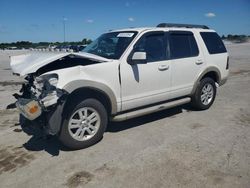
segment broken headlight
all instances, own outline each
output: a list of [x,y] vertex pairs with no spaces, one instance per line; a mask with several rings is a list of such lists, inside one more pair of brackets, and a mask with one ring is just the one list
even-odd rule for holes
[[35,88],[34,88],[33,92],[41,104],[45,107],[50,106],[56,103],[57,103],[58,98],[62,95],[59,89],[56,88],[58,81],[58,75],[56,74],[47,74],[35,78],[34,83]]
[[58,75],[56,74],[45,74],[47,75],[43,75],[35,78],[35,85],[37,89],[42,90],[51,91],[55,90],[58,82]]

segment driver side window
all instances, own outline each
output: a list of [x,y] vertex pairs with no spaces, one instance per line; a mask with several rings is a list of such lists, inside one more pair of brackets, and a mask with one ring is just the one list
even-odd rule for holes
[[148,35],[142,37],[135,46],[134,48],[134,52],[146,52],[147,58],[147,62],[152,62],[165,60],[166,58],[166,44],[165,40],[164,33],[160,33],[156,34],[152,34]]

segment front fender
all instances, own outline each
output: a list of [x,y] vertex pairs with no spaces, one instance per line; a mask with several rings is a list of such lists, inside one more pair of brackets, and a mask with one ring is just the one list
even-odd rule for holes
[[69,93],[71,93],[75,90],[77,89],[86,87],[87,88],[91,88],[104,92],[110,100],[111,104],[111,114],[116,114],[117,112],[117,101],[114,93],[111,88],[106,85],[105,84],[94,81],[86,80],[75,80],[70,82],[63,87],[63,89]]

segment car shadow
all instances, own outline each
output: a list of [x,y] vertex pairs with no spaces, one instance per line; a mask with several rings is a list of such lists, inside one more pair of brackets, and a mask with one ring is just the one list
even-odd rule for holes
[[45,151],[51,155],[54,156],[59,156],[59,154],[61,150],[65,150],[64,146],[58,141],[56,137],[52,137],[48,139],[41,137],[32,136],[27,142],[23,144],[23,147],[28,150],[31,151]]
[[[52,156],[59,156],[61,150],[62,151],[73,151],[60,143],[56,136],[50,136],[45,137],[43,131],[40,127],[42,126],[38,124],[35,124],[32,122],[20,116],[20,120],[19,121],[23,131],[24,132],[32,137],[25,143],[23,145],[24,148],[30,151],[45,151],[51,155]],[[144,125],[144,124],[166,118],[173,118],[178,114],[183,113],[183,109],[186,111],[193,111],[189,104],[176,107],[147,115],[146,115],[121,122],[110,122],[108,125],[106,132],[109,132],[114,133],[122,131]]]
[[175,116],[176,115],[182,113],[184,108],[186,111],[190,111],[194,110],[189,106],[191,105],[183,105],[181,106],[176,107],[169,109],[168,109],[150,114],[139,117],[124,121],[120,122],[110,122],[107,128],[106,132],[114,132],[112,133],[118,132],[129,129],[139,126],[141,126],[147,123],[156,121],[161,119],[168,118],[174,118]]
[[54,156],[58,156],[61,150],[62,151],[70,151],[69,149],[62,145],[59,141],[56,136],[45,136],[44,132],[43,131],[40,127],[42,126],[37,123],[34,123],[26,119],[25,119],[21,116],[20,115],[19,121],[23,131],[24,132],[28,135],[32,136],[31,137],[27,142],[23,144],[23,147],[28,150],[31,151],[45,151],[51,155]]

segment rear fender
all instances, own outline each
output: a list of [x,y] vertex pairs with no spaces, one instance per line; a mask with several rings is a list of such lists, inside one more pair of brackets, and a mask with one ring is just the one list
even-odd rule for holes
[[211,66],[213,67],[209,67],[207,68],[198,75],[196,79],[195,83],[192,90],[191,95],[193,95],[195,93],[196,89],[200,82],[200,81],[203,77],[205,75],[210,72],[215,72],[216,74],[217,79],[216,77],[216,79],[218,84],[220,85],[221,81],[221,75],[219,69],[217,67]]

